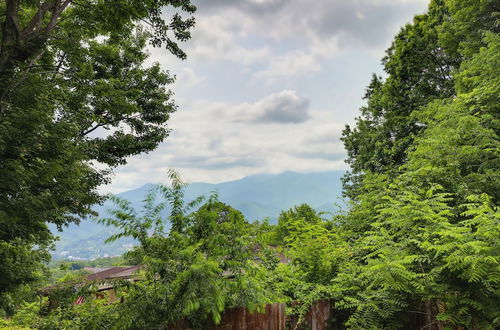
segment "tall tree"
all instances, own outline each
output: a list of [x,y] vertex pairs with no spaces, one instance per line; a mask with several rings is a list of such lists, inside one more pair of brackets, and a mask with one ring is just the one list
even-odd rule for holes
[[354,328],[382,328],[391,329],[425,327],[430,329],[453,328],[468,328],[472,329],[495,328],[499,321],[498,305],[500,247],[498,238],[500,234],[500,216],[498,207],[500,174],[499,168],[499,134],[500,56],[500,39],[497,33],[485,32],[481,42],[483,46],[464,61],[454,75],[456,97],[433,101],[413,114],[427,129],[416,139],[398,176],[375,173],[367,174],[363,180],[363,189],[345,222],[354,242],[353,262],[345,265],[343,272],[332,280],[334,290],[338,290],[337,305],[350,309],[349,325]]
[[[338,307],[347,309],[350,314],[347,324],[353,328],[382,328],[386,329],[415,328],[441,329],[447,327],[477,329],[498,327],[498,279],[500,218],[498,208],[500,175],[499,170],[499,73],[498,1],[432,1],[428,13],[417,18],[397,36],[384,64],[389,77],[384,80],[375,77],[367,93],[368,102],[354,129],[347,127],[343,134],[353,175],[346,178],[347,193],[354,201],[352,208],[341,224],[352,244],[352,258],[332,281]],[[450,64],[439,67],[435,55]]]
[[[0,254],[12,256],[0,261],[0,277],[11,271],[11,265],[23,266],[23,250],[49,246],[53,239],[47,225],[53,222],[59,229],[92,213],[91,206],[105,199],[97,191],[98,186],[109,182],[113,168],[126,163],[127,157],[152,150],[169,135],[167,121],[176,107],[166,86],[174,80],[168,72],[161,69],[158,64],[145,65],[148,54],[145,48],[148,42],[156,46],[165,46],[169,52],[182,59],[186,56],[176,42],[188,40],[194,20],[190,15],[196,10],[189,0],[113,1],[84,1],[60,0],[32,1],[7,0],[0,4],[0,99],[0,243]],[[11,272],[12,283],[24,284],[33,277],[27,272]],[[172,6],[175,12],[169,22],[163,12],[164,6]],[[0,296],[11,286],[1,285]]]
[[401,165],[406,164],[408,152],[412,149],[414,139],[426,128],[426,124],[421,122],[412,114],[433,100],[456,96],[453,74],[460,66],[463,60],[467,60],[481,47],[485,45],[482,36],[485,31],[498,32],[497,15],[499,2],[490,0],[478,1],[433,0],[425,14],[416,16],[412,24],[405,26],[395,38],[382,62],[387,75],[386,79],[374,75],[365,95],[368,104],[361,108],[361,116],[357,118],[355,127],[346,126],[342,138],[348,153],[347,161],[352,170],[344,179],[345,194],[354,200],[360,191],[362,177],[366,172],[385,173],[395,173]]

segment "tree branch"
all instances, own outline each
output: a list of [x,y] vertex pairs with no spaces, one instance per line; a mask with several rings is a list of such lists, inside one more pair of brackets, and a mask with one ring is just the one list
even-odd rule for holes
[[23,37],[25,37],[36,30],[40,30],[41,28],[44,16],[48,10],[50,10],[54,4],[54,2],[48,0],[44,2],[39,6],[37,11],[28,24],[23,30],[22,33]]
[[106,126],[107,125],[113,125],[125,120],[135,119],[140,118],[140,114],[134,114],[136,115],[127,116],[123,116],[119,118],[114,119],[114,120],[110,118],[109,121],[105,122],[98,123],[94,126],[85,131],[80,132],[79,137],[83,137],[96,130],[97,128]]
[[56,26],[59,18],[61,14],[69,5],[72,1],[73,0],[65,0],[65,1],[61,3],[61,0],[55,0],[53,11],[49,22],[45,30],[47,34],[51,32]]
[[55,71],[50,79],[50,80],[54,80],[54,79],[59,72],[62,67],[63,64],[66,58],[66,53],[61,53],[63,54],[59,56],[59,60],[57,65],[56,67],[56,71]]
[[80,137],[83,137],[89,134],[97,129],[97,128],[102,127],[108,124],[109,123],[100,123],[98,124],[97,124],[93,127],[87,130],[80,133]]
[[[13,37],[18,38],[20,34],[18,15],[19,0],[6,0],[6,20],[4,30],[4,34],[7,33],[9,37]],[[5,44],[5,39],[4,42]]]
[[6,66],[10,58],[9,49],[19,41],[20,35],[18,15],[19,0],[6,0],[6,17],[3,28],[3,32],[0,50],[0,71]]

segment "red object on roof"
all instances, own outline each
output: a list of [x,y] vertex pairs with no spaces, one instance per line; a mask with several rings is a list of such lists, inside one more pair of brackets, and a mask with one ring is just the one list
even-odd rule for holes
[[82,296],[80,296],[75,300],[77,301],[73,302],[73,305],[78,305],[82,304],[85,300],[86,299]]

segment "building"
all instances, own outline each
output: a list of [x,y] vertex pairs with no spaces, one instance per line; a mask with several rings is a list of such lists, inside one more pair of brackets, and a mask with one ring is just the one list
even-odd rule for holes
[[139,265],[135,266],[114,267],[102,268],[93,268],[87,267],[83,269],[91,273],[69,282],[60,283],[46,287],[39,291],[40,297],[49,297],[49,309],[56,308],[59,303],[55,297],[50,294],[60,290],[69,290],[75,293],[81,291],[82,295],[77,297],[73,304],[82,304],[85,300],[85,296],[90,295],[98,299],[107,299],[110,303],[117,300],[115,288],[122,281],[133,282],[140,281],[142,278],[139,273],[142,266]]

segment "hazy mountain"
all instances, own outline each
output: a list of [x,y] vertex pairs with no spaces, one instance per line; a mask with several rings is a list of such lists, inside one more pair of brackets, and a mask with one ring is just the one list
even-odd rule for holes
[[[207,195],[212,191],[218,191],[220,200],[241,211],[249,221],[260,220],[267,217],[274,221],[281,211],[302,203],[308,203],[319,211],[333,212],[339,208],[334,205],[340,203],[342,170],[329,172],[300,174],[293,172],[286,172],[279,174],[264,174],[249,176],[238,180],[216,184],[202,183],[193,183],[188,185],[185,194],[186,200],[190,201],[201,195]],[[114,229],[100,225],[91,220],[83,220],[79,226],[71,225],[61,233],[56,233],[60,238],[53,257],[93,258],[110,255],[119,255],[131,247],[135,242],[131,239],[125,239],[109,244],[105,244],[104,240],[111,235]],[[141,187],[118,194],[122,198],[129,200],[135,208],[140,209],[144,197],[154,185],[149,183]],[[101,217],[105,217],[109,209],[113,207],[112,203],[108,201],[102,205],[94,207]]]

